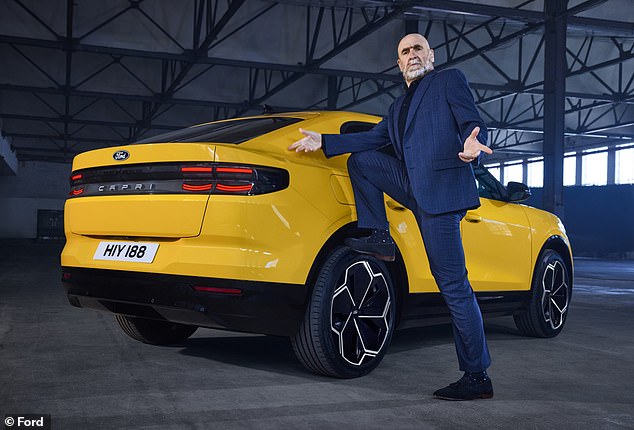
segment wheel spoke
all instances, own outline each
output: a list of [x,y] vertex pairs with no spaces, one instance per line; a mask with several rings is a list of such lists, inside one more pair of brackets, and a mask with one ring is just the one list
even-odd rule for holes
[[558,286],[549,294],[554,295],[559,295],[563,294],[561,292],[562,288],[565,289],[567,289],[567,285],[566,284],[562,284]]
[[543,310],[543,315],[545,319],[546,323],[550,321],[551,313],[550,303],[547,299],[543,301],[542,312]]
[[337,290],[331,304],[331,329],[337,333],[340,333],[344,330],[345,326],[351,317],[354,307],[354,303],[350,295],[348,288],[344,285]]
[[560,262],[556,261],[553,267],[554,272],[553,281],[553,287],[561,286],[564,282],[564,268]]
[[386,334],[386,326],[381,319],[360,318],[355,320],[360,336],[367,352],[378,353]]
[[353,364],[360,365],[363,353],[363,348],[355,322],[351,319],[342,332],[340,336],[340,352],[343,358]]
[[389,300],[389,293],[383,278],[381,277],[374,280],[373,285],[368,289],[368,293],[365,297],[363,303],[360,304],[359,309],[359,314],[363,316],[382,316],[385,310],[385,308]]
[[352,275],[352,279],[348,285],[351,290],[351,294],[355,303],[358,304],[362,303],[366,294],[372,283],[372,275],[370,267],[368,266],[366,262],[360,262],[350,267],[355,269],[351,271]]
[[563,314],[564,311],[559,307],[556,301],[551,298],[550,303],[551,301],[551,306],[554,306],[559,313],[559,314]]

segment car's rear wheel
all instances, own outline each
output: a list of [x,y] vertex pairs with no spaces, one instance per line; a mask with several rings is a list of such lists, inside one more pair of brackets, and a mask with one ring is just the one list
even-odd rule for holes
[[563,328],[567,317],[572,291],[572,284],[569,271],[562,257],[555,250],[545,250],[541,256],[535,271],[532,288],[532,295],[527,308],[520,313],[513,316],[517,327],[522,334],[529,336],[546,338],[557,336]]
[[182,342],[191,336],[196,330],[198,326],[193,326],[170,322],[129,316],[116,314],[115,317],[123,332],[134,339],[144,343],[156,345],[168,345]]
[[390,343],[395,324],[396,297],[391,279],[385,263],[369,256],[353,253],[349,248],[341,247],[334,250],[320,269],[313,290],[311,300],[307,308],[305,318],[297,334],[291,339],[295,353],[304,366],[315,373],[342,378],[353,378],[367,374],[380,363]]

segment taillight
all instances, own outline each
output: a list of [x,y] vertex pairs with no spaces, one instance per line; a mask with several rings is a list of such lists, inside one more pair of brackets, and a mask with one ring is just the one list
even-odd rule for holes
[[235,165],[224,163],[215,163],[210,166],[185,166],[180,169],[184,180],[182,190],[192,192],[210,192],[214,194],[253,195],[269,193],[288,187],[289,179],[288,172],[282,169],[260,166],[253,166]]
[[83,181],[82,182],[83,176],[83,174],[79,173],[75,174],[75,173],[71,175],[70,180],[70,184],[71,190],[70,188],[69,196],[73,197],[76,196],[83,194],[84,190]]
[[163,194],[193,193],[198,194],[247,195],[265,194],[285,189],[289,184],[289,175],[286,170],[272,167],[225,163],[162,163],[99,167],[72,172],[70,179],[70,189],[69,197],[100,195]]
[[182,172],[186,172],[186,173],[190,172],[201,173],[212,173],[212,167],[182,167],[181,170]]

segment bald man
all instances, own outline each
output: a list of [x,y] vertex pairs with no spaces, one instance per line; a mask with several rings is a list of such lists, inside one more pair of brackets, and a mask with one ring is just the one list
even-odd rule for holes
[[[481,152],[493,153],[485,144],[487,139],[486,128],[478,112],[466,79],[460,71],[451,69],[438,72],[434,70],[434,52],[421,34],[407,34],[398,44],[397,63],[405,81],[407,91],[389,107],[388,115],[370,131],[343,135],[325,135],[300,129],[305,137],[289,146],[289,150],[310,152],[322,149],[327,157],[349,153],[348,168],[354,193],[359,228],[369,230],[369,235],[361,238],[349,238],[344,241],[354,251],[388,261],[395,260],[395,244],[390,234],[383,197],[383,192],[412,211],[417,220],[433,276],[450,311],[459,366],[464,373],[460,380],[434,392],[434,397],[447,400],[469,400],[493,397],[492,383],[486,371],[491,362],[483,328],[481,312],[468,279],[460,230],[460,222],[468,209],[477,208],[480,204],[471,162],[478,159]],[[396,158],[376,150],[388,144],[393,146]]]

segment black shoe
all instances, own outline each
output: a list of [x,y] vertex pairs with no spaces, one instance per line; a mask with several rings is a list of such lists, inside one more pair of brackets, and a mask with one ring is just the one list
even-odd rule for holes
[[478,373],[472,373],[466,372],[460,380],[434,392],[433,396],[438,399],[449,400],[463,400],[488,399],[493,397],[493,392],[492,383],[486,372]]
[[376,230],[375,228],[369,236],[360,238],[348,238],[344,241],[346,245],[356,252],[371,255],[383,261],[395,261],[395,244],[388,231],[386,230]]

